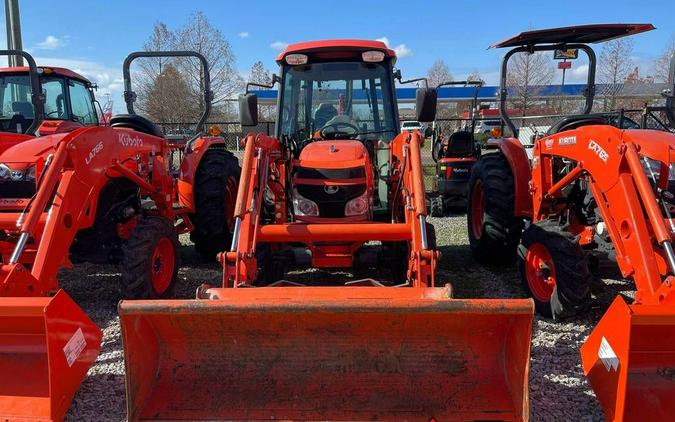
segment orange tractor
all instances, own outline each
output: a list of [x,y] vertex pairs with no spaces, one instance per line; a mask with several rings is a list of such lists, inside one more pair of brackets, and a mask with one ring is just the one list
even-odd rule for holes
[[[236,159],[224,149],[224,139],[201,134],[210,108],[208,64],[201,55],[191,52],[143,52],[130,55],[124,63],[125,96],[130,114],[112,117],[109,126],[82,127],[66,133],[58,133],[26,140],[0,153],[0,188],[0,249],[3,264],[0,270],[0,414],[4,420],[61,420],[68,409],[71,399],[99,351],[101,331],[58,285],[57,270],[81,261],[118,264],[121,272],[120,289],[124,298],[165,298],[171,294],[179,264],[178,234],[200,230],[211,235],[197,238],[204,249],[219,249],[229,238],[228,220],[224,216],[235,193],[239,168]],[[205,110],[197,127],[198,134],[184,145],[180,171],[175,174],[170,160],[176,147],[169,143],[155,124],[134,113],[129,67],[136,57],[196,57],[203,65]],[[204,225],[216,221],[210,228]]]
[[[617,297],[581,349],[583,369],[604,409],[607,420],[670,420],[675,413],[673,371],[675,364],[675,293],[672,286],[675,279],[675,254],[673,250],[675,197],[673,169],[675,164],[675,134],[652,130],[622,129],[594,121],[583,115],[576,120],[567,117],[569,127],[534,141],[531,165],[522,145],[514,138],[492,139],[489,144],[497,151],[480,158],[472,176],[468,214],[469,230],[479,253],[510,254],[517,247],[519,266],[524,285],[534,300],[538,313],[557,319],[580,312],[588,306],[590,297],[588,253],[604,246],[611,246],[623,277],[633,277],[637,290],[633,302],[628,305],[623,297]],[[590,48],[574,41],[594,42],[650,30],[652,25],[595,25],[580,27],[528,32],[501,44],[532,43],[511,51],[544,51],[556,49],[585,49],[593,57]],[[506,232],[514,241],[504,242],[490,225],[496,221],[518,221],[510,226],[514,232]],[[520,234],[524,218],[530,222]],[[508,116],[502,116],[513,129]],[[591,60],[591,74],[595,63]]]
[[[434,271],[438,258],[432,225],[427,224],[420,148],[424,138],[417,132],[400,134],[394,84],[395,52],[378,41],[336,40],[293,44],[277,57],[281,70],[276,135],[250,134],[244,140],[246,146],[235,210],[233,244],[219,256],[223,266],[222,285],[199,287],[196,300],[157,300],[121,301],[119,308],[125,354],[128,420],[432,420],[525,420],[528,414],[527,385],[532,307],[531,300],[487,300],[453,299],[451,287],[438,282]],[[421,88],[417,93],[417,120],[433,121],[436,105],[435,91]],[[257,124],[257,96],[248,93],[239,98],[243,126]]]
[[0,50],[0,56],[22,56],[28,65],[24,67],[0,68],[0,99],[2,99],[2,108],[0,112],[0,153],[14,145],[34,137],[68,132],[84,126],[97,126],[99,122],[93,90],[97,87],[82,76],[68,69],[53,67],[37,66],[33,57],[27,52],[15,50]]

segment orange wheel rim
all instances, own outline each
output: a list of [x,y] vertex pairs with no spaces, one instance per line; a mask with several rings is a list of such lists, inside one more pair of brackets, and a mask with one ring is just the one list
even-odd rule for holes
[[550,299],[556,284],[556,277],[554,264],[551,256],[546,247],[539,243],[535,243],[529,247],[525,259],[525,270],[527,282],[534,298],[542,302],[548,302]]
[[175,253],[172,242],[166,238],[162,238],[157,244],[153,252],[151,260],[151,276],[153,289],[160,294],[165,292],[169,287],[173,278],[175,259]]

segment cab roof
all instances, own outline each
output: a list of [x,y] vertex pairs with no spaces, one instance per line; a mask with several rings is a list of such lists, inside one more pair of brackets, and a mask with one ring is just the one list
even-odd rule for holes
[[[88,84],[92,84],[89,80],[83,76],[75,72],[65,68],[48,66],[38,66],[38,71],[42,70],[41,76],[46,76],[51,74],[79,80]],[[0,68],[0,74],[5,73],[29,73],[29,67],[24,66],[22,67],[4,67]],[[51,73],[47,72],[51,71]]]
[[545,44],[598,43],[622,37],[649,31],[656,29],[653,24],[596,24],[562,27],[528,31],[521,33],[492,45],[488,48],[518,47]]
[[386,57],[393,58],[395,61],[396,56],[395,52],[387,47],[382,41],[367,40],[345,39],[337,39],[335,40],[322,40],[303,42],[289,45],[283,52],[278,55],[276,59],[278,63],[281,63],[285,56],[289,54],[300,53],[306,54],[317,53],[323,53],[358,52],[376,50],[384,52]]

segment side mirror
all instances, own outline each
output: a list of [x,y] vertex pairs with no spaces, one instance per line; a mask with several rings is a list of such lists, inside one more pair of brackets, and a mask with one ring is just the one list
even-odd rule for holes
[[416,92],[416,120],[420,122],[431,122],[435,120],[437,103],[437,92],[435,89],[425,88],[419,88]]
[[424,132],[424,134],[425,138],[429,138],[433,135],[433,131],[431,127],[429,126],[428,125]]
[[258,122],[258,102],[257,95],[248,93],[250,94],[241,94],[238,99],[239,105],[239,114],[240,118],[241,126],[257,126]]

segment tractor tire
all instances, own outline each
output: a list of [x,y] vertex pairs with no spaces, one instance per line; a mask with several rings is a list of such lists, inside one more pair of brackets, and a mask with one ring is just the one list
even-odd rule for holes
[[436,196],[430,198],[429,210],[430,216],[435,217],[444,217],[444,202],[442,196]]
[[[206,152],[200,162],[195,177],[194,193],[195,199],[195,212],[193,218],[194,229],[190,234],[190,239],[195,245],[195,250],[206,260],[215,261],[217,254],[229,248],[232,236],[225,214],[226,204],[236,201],[236,191],[241,171],[237,158],[227,151],[220,149],[211,149]],[[232,194],[228,194],[228,184],[235,189],[231,189]]]
[[163,217],[152,216],[140,218],[136,227],[132,232],[130,237],[123,246],[122,251],[120,291],[123,297],[127,299],[147,299],[166,298],[172,296],[180,262],[178,235],[171,221]]
[[513,262],[516,258],[516,252],[524,224],[523,218],[514,215],[515,203],[515,196],[514,179],[509,163],[501,153],[490,153],[482,156],[473,167],[469,181],[467,204],[467,216],[468,236],[471,249],[475,258],[479,261],[486,264],[504,264]]
[[545,317],[558,320],[578,314],[586,309],[590,300],[591,275],[586,255],[572,234],[563,230],[556,221],[549,220],[531,224],[523,233],[522,242],[519,248],[519,257],[518,266],[523,284],[528,293],[534,300],[537,313]]

